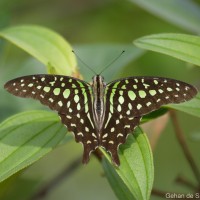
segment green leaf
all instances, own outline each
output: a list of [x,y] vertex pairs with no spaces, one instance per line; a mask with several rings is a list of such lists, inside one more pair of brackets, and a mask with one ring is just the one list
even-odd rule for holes
[[200,92],[196,97],[191,100],[190,101],[179,104],[171,104],[164,106],[167,107],[172,108],[186,113],[197,117],[200,117]]
[[111,162],[110,158],[107,153],[103,152],[107,159],[103,159],[103,165],[107,178],[117,197],[121,200],[131,200],[135,199],[146,200],[150,198],[151,191],[152,189],[154,176],[154,172],[153,159],[151,149],[147,138],[140,128],[137,128],[133,135],[129,135],[126,143],[120,146],[119,151],[119,155],[121,164],[118,168],[114,168]]
[[[10,199],[17,200],[25,200],[30,199],[30,197],[36,190],[36,189],[41,182],[41,178],[40,180],[35,178],[35,179],[30,177],[26,178],[23,177],[23,173],[24,172],[20,173],[21,172],[17,173],[6,180],[0,183],[0,189],[1,187],[0,194],[0,199],[5,200],[12,200]],[[20,176],[21,174],[22,176]]]
[[[17,26],[5,29],[0,31],[0,36],[22,49],[40,61],[46,66],[48,71],[64,75],[71,75],[76,72],[76,61],[75,56],[72,52],[72,49],[68,42],[65,39],[55,32],[49,29],[43,27],[32,25],[26,25],[22,26]],[[52,69],[52,65],[54,68],[56,69]]]
[[200,37],[191,35],[181,34],[177,34],[169,33],[167,34],[158,34],[142,37],[134,41],[134,44],[139,47],[142,48],[149,50],[155,51],[161,53],[166,54],[171,56],[193,64],[199,65],[200,67]]
[[67,132],[65,128],[60,122],[57,116],[53,113],[45,111],[31,111],[25,112],[12,116],[0,124],[0,182],[22,169],[30,165],[49,152],[62,140]]
[[166,107],[161,107],[161,108],[150,113],[142,117],[141,123],[145,123],[149,121],[157,118],[167,113],[169,109],[165,108]]
[[150,0],[152,1],[146,0],[132,0],[130,1],[136,4],[150,12],[154,15],[158,15],[157,16],[162,18],[169,22],[185,29],[191,31],[195,33],[199,33],[200,31],[199,20],[200,22],[200,10],[199,5],[190,0],[167,0],[163,1],[157,0]]

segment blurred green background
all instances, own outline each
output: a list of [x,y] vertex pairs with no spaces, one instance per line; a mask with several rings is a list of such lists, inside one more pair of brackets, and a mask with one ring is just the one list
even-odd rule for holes
[[[152,5],[149,7],[145,4],[145,0],[140,1],[134,0],[130,1],[110,0],[59,0],[55,1],[51,0],[0,0],[0,28],[4,28],[12,25],[35,24],[51,28],[66,38],[85,62],[93,68],[103,67],[123,50],[123,46],[131,45],[133,40],[145,35],[157,33],[164,33],[168,32],[179,33],[200,34],[200,28],[196,26],[200,21],[200,6],[197,1],[175,0],[152,1]],[[166,118],[152,125],[146,126],[145,130],[151,139],[151,143],[155,143],[153,149],[154,153],[155,175],[154,188],[165,191],[183,193],[187,193],[191,192],[190,188],[174,182],[178,176],[183,177],[196,184],[193,174],[186,160],[176,139],[171,122]],[[76,144],[73,140],[65,145],[61,145],[49,154],[28,168],[22,171],[19,176],[17,175],[0,184],[0,199],[28,199],[29,195],[38,189],[58,174],[72,162],[82,155],[82,145]],[[34,100],[17,98],[7,93],[3,88],[3,84],[8,80],[21,75],[39,73],[45,73],[45,69],[43,65],[27,54],[13,45],[0,39],[0,90],[1,94],[0,103],[0,120],[3,120],[15,113],[26,110],[39,109],[47,109]],[[90,163],[85,166],[81,165],[72,173],[56,186],[44,199],[52,200],[75,199],[90,200],[107,199],[112,200],[116,199],[115,195],[109,185],[106,178],[103,173],[103,170],[96,158],[92,157]],[[108,70],[113,70],[116,74],[115,78],[127,76],[142,75],[165,76],[189,82],[196,85],[200,85],[200,70],[196,67],[173,58],[153,52],[141,52],[138,57],[124,67],[123,69],[116,73],[115,64]],[[192,153],[198,166],[200,166],[199,148],[200,136],[200,128],[198,118],[193,117],[182,113],[178,113],[179,120]],[[153,135],[153,131],[159,123],[163,124],[164,129],[157,140]],[[80,64],[80,70],[85,76],[86,80],[90,81],[87,69]],[[113,46],[119,48],[112,52],[107,46]],[[110,51],[111,56],[107,58],[105,52]],[[151,199],[162,199],[152,195]],[[106,82],[112,81],[106,76]],[[11,196],[15,193],[15,197]]]

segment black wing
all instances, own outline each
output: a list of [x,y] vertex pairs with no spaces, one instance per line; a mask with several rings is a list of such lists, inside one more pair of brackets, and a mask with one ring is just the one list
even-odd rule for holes
[[89,113],[92,113],[91,98],[91,89],[89,84],[81,80],[72,77],[56,75],[31,75],[17,78],[13,80],[7,82],[4,87],[9,92],[14,95],[26,98],[33,98],[39,100],[43,104],[49,106],[52,110],[56,110],[61,118],[63,124],[65,124],[69,131],[71,131],[74,133],[76,141],[84,144],[84,150],[83,163],[87,163],[89,159],[90,152],[94,150],[98,147],[97,135],[94,127],[94,123],[93,116]]
[[106,88],[106,104],[105,119],[101,136],[101,144],[105,149],[111,153],[114,162],[119,166],[119,160],[117,152],[118,146],[126,141],[127,135],[133,131],[135,127],[139,125],[140,120],[142,116],[159,108],[163,105],[171,103],[178,103],[190,100],[197,94],[197,90],[193,86],[183,82],[171,79],[166,78],[154,77],[130,77],[128,78],[116,80],[108,84]]

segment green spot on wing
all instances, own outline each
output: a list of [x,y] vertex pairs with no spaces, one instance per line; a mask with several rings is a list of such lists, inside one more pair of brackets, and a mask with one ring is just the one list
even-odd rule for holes
[[136,89],[137,89],[137,85],[133,85],[133,88]]
[[118,112],[121,112],[121,108],[122,110],[120,103],[117,108]]
[[129,90],[131,91],[128,91],[128,95],[129,97],[132,101],[135,100],[136,96],[136,95],[133,91]]
[[118,99],[120,104],[123,104],[124,102],[124,97],[122,96],[120,96],[119,99]]
[[88,103],[86,103],[85,106],[85,112],[87,113],[89,109],[88,108]]
[[141,98],[145,98],[146,96],[146,92],[142,90],[139,91],[139,95]]
[[79,100],[79,96],[77,95],[74,96],[74,100],[77,104]]
[[173,91],[173,89],[169,87],[168,86],[167,91]]
[[80,103],[78,103],[77,106],[77,110],[80,110],[81,108]]
[[118,82],[116,82],[113,86],[113,88],[117,88],[117,87],[120,82],[119,80]]
[[33,83],[30,83],[29,85],[28,83],[28,87],[33,87]]
[[148,103],[145,105],[149,106],[153,103],[149,102],[146,102]]
[[59,95],[60,93],[60,88],[55,88],[53,91],[54,95]]
[[61,108],[63,105],[62,101],[59,101],[58,104]]
[[121,95],[123,95],[123,90],[120,90],[119,93]]
[[154,80],[154,84],[158,85],[156,84],[158,84],[158,81],[156,80]]
[[51,88],[46,86],[47,87],[45,87],[42,89],[46,92],[49,92]]
[[157,93],[156,90],[149,90],[149,93],[153,96]]
[[79,81],[76,81],[79,83],[80,87],[84,87],[83,83]]
[[115,90],[112,90],[111,94],[110,95],[110,100],[111,104],[113,104],[113,100],[115,92]]
[[67,99],[68,98],[70,94],[70,90],[69,89],[65,89],[65,91],[63,93],[63,97]]

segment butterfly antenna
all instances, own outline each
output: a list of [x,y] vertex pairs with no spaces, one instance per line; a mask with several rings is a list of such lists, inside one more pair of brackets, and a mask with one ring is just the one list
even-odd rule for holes
[[90,66],[86,64],[74,50],[72,50],[72,51],[81,62],[81,63],[85,65],[85,67],[86,67],[92,71],[96,76],[97,74]]
[[100,75],[109,67],[117,60],[120,59],[118,58],[122,56],[121,55],[126,51],[124,50],[114,59],[104,68],[103,69],[99,74]]

